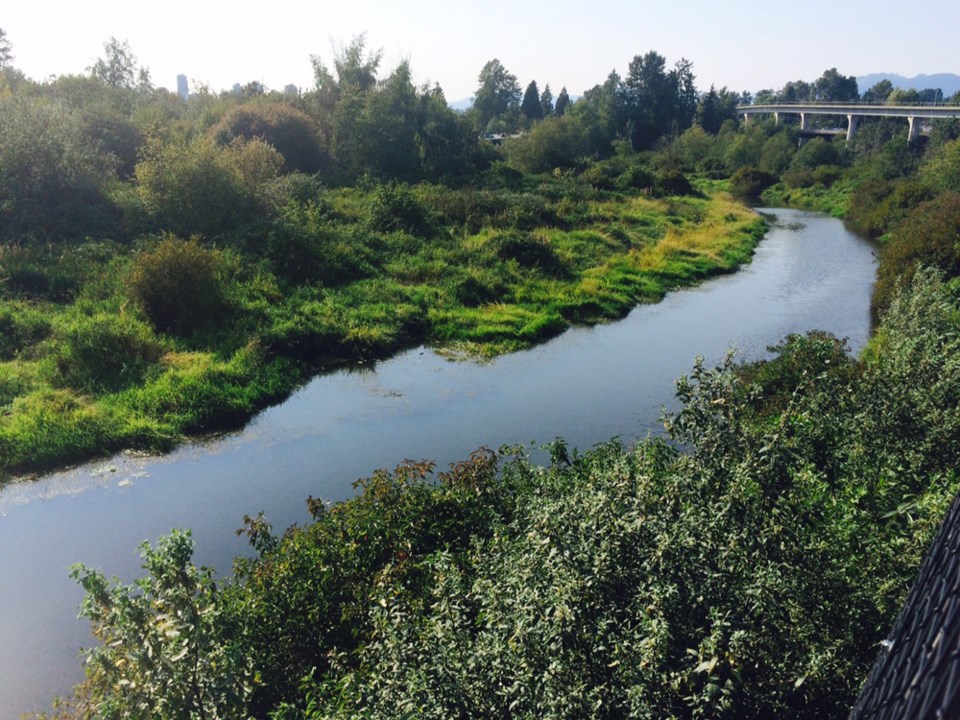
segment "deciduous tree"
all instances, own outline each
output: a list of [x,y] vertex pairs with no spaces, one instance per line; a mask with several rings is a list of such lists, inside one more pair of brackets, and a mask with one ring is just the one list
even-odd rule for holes
[[857,100],[860,96],[855,76],[842,76],[835,67],[825,71],[821,77],[814,83],[814,98],[820,102],[848,102]]
[[521,91],[517,81],[517,77],[509,72],[498,59],[494,59],[485,64],[478,77],[479,85],[475,95],[474,108],[477,114],[477,122],[481,131],[486,128],[489,122],[493,119],[506,114],[511,108],[518,109],[521,96]]
[[120,42],[115,37],[111,37],[104,45],[104,57],[99,58],[90,69],[91,75],[112,87],[121,88],[135,88],[138,68],[136,58],[127,41]]

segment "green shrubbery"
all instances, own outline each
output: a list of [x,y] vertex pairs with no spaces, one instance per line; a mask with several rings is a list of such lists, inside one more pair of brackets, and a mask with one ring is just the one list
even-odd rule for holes
[[100,312],[93,315],[62,319],[55,328],[51,339],[54,348],[51,354],[56,365],[58,381],[84,392],[113,391],[142,380],[149,367],[156,363],[163,351],[163,346],[149,326],[127,315]]
[[210,327],[221,320],[225,307],[224,276],[225,266],[219,251],[205,249],[196,238],[182,240],[173,236],[166,236],[151,250],[140,253],[134,260],[126,280],[128,297],[159,330],[187,334]]
[[[207,713],[300,719],[347,717],[657,717],[844,717],[901,601],[941,516],[960,486],[960,377],[956,300],[937,276],[923,272],[894,303],[864,362],[846,356],[842,343],[822,334],[790,337],[758,366],[697,367],[677,384],[682,409],[667,420],[672,437],[686,453],[655,439],[628,451],[614,441],[578,455],[558,441],[551,446],[551,468],[534,467],[521,453],[484,451],[432,481],[430,463],[409,463],[361,482],[358,498],[330,507],[310,498],[313,522],[275,538],[262,518],[248,519],[247,529],[258,556],[238,562],[233,581],[214,588],[190,562],[189,540],[179,533],[144,551],[146,576],[135,589],[111,585],[95,570],[76,571],[89,593],[84,610],[104,644],[94,651],[86,690],[95,707],[152,712],[165,703]],[[137,651],[150,642],[154,658],[196,654],[193,679]],[[185,623],[173,608],[208,608],[197,623]],[[175,622],[179,632],[160,636],[152,628]],[[115,689],[132,680],[138,693]]]
[[902,222],[896,225],[883,249],[873,296],[874,309],[882,313],[888,307],[898,287],[908,285],[919,267],[933,267],[943,272],[950,278],[960,277],[960,193],[953,192],[940,194],[933,200],[921,204],[913,209]]

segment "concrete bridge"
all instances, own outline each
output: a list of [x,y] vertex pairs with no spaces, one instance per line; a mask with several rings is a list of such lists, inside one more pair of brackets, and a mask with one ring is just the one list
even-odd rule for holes
[[813,115],[846,115],[848,120],[846,136],[847,140],[853,139],[860,117],[903,117],[909,121],[909,142],[919,137],[921,120],[949,118],[960,118],[960,106],[952,106],[936,104],[920,105],[887,105],[852,102],[854,103],[781,103],[742,105],[737,106],[737,111],[743,115],[746,123],[753,114],[772,114],[777,124],[781,114],[799,115],[801,132],[809,131],[808,118]]

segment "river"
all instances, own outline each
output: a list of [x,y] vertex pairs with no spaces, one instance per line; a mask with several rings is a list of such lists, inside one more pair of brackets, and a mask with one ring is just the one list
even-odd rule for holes
[[191,528],[197,544],[196,561],[228,572],[231,558],[248,550],[245,542],[234,535],[244,515],[263,511],[277,529],[308,519],[304,499],[309,495],[337,501],[352,495],[352,482],[382,467],[393,467],[405,458],[435,460],[441,469],[481,446],[551,441],[558,436],[583,449],[616,435],[628,442],[660,432],[661,406],[673,407],[673,380],[690,369],[697,354],[717,363],[732,346],[746,359],[757,358],[787,334],[818,328],[847,338],[852,352],[860,351],[870,334],[869,298],[875,274],[873,246],[845,230],[839,221],[817,214],[779,209],[766,211],[775,221],[748,267],[693,288],[671,293],[659,304],[636,307],[623,321],[589,328],[576,328],[545,344],[484,363],[450,361],[425,348],[412,349],[377,365],[353,367],[315,378],[282,403],[261,413],[240,432],[185,446],[163,457],[118,456],[0,490],[0,717],[16,717],[19,712],[49,709],[49,700],[83,678],[78,648],[92,644],[86,623],[75,618],[83,594],[67,576],[71,564],[79,561],[130,581],[139,574],[138,545],[177,528]]

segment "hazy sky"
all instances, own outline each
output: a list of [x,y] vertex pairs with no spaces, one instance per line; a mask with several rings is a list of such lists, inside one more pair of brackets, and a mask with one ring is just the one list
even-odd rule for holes
[[489,59],[498,58],[524,87],[532,79],[556,92],[565,84],[573,95],[601,82],[613,68],[625,76],[630,58],[653,49],[666,57],[670,65],[683,56],[692,61],[699,89],[714,84],[740,90],[778,88],[791,79],[813,80],[834,65],[845,76],[889,71],[909,76],[921,73],[960,72],[956,35],[960,27],[960,0],[927,0],[923,2],[838,0],[614,0],[587,2],[564,0],[487,0],[473,3],[433,0],[271,0],[256,2],[98,0],[58,2],[7,0],[0,12],[0,24],[13,44],[15,65],[35,80],[55,74],[82,73],[102,54],[104,42],[111,36],[128,42],[157,85],[174,89],[178,72],[217,91],[255,79],[276,90],[291,82],[305,89],[313,84],[309,55],[321,55],[330,66],[334,46],[366,31],[368,47],[383,49],[382,77],[403,58],[408,58],[417,82],[439,82],[450,102],[473,95],[479,71]]

